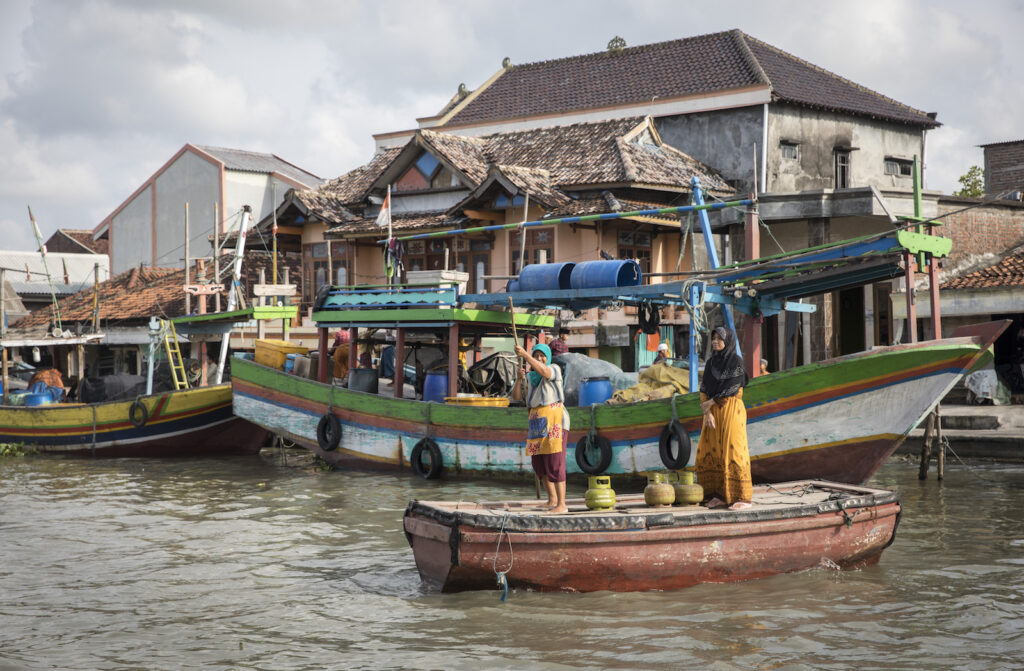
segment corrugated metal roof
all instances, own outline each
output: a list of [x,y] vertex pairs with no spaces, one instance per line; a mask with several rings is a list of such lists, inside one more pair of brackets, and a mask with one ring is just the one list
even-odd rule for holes
[[[77,286],[84,283],[91,285],[94,279],[94,266],[99,263],[100,269],[99,280],[102,282],[110,278],[109,268],[110,264],[109,256],[102,254],[47,253],[46,260],[50,274],[55,286],[64,284],[65,266],[70,284]],[[47,285],[42,255],[34,251],[0,251],[0,267],[8,269],[7,278],[13,283]],[[26,268],[29,275],[30,279],[26,279]],[[50,293],[47,287],[44,293]]]
[[[49,297],[51,292],[49,284],[45,282],[27,282],[14,280],[7,283],[19,296],[36,295]],[[71,295],[93,286],[93,282],[88,281],[66,284],[56,281],[53,286],[53,291],[59,296]]]
[[277,172],[311,188],[315,188],[322,184],[325,180],[282,159],[276,155],[242,150],[195,145],[200,149],[223,162],[227,169],[246,172],[265,173]]

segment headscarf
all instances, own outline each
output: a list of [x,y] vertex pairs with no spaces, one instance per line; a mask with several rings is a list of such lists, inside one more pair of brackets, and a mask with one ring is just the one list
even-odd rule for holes
[[[534,345],[531,351],[531,355],[535,352],[539,350],[546,355],[548,365],[552,365],[552,356],[550,348],[547,344],[538,343]],[[540,384],[542,377],[539,373],[532,369],[529,374],[528,373],[531,386],[535,387]]]
[[706,363],[700,389],[709,399],[724,398],[736,395],[746,381],[746,376],[742,358],[736,348],[736,340],[733,332],[723,327],[716,327],[712,332],[724,340],[726,346],[721,350],[714,350],[711,356]]

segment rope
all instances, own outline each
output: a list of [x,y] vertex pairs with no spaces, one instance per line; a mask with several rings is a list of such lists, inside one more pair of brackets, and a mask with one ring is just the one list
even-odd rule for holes
[[963,460],[953,449],[947,437],[943,434],[941,441],[941,449],[948,449],[965,469],[975,477],[984,482],[992,484],[1000,484],[998,481],[979,475],[974,467],[967,464]]
[[670,405],[672,413],[672,418],[673,422],[678,422],[679,420],[676,404],[676,398],[682,396],[677,392],[673,392],[670,401]]
[[[681,295],[684,299],[683,305],[688,313],[692,332],[696,335],[696,348],[699,353],[703,347],[704,334],[709,332],[709,322],[705,305],[706,294],[704,282],[691,278],[683,282]],[[695,305],[690,305],[689,298],[693,287],[698,287],[698,299]]]
[[97,419],[96,417],[96,406],[91,404],[92,416],[92,444],[91,448],[92,454],[95,458],[96,444]]
[[[510,512],[506,510],[502,520],[497,541],[495,553],[492,562],[492,570],[495,572],[497,584],[503,591],[501,598],[501,602],[505,602],[508,595],[508,583],[506,575],[510,572],[514,564],[514,555],[511,540],[511,535],[505,531],[505,525]],[[496,564],[503,534],[507,537],[510,556],[509,567],[502,571],[497,571]]]

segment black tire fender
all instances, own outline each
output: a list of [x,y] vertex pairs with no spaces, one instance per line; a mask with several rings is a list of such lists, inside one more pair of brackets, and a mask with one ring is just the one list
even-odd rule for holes
[[131,423],[134,427],[139,428],[145,425],[149,416],[147,407],[142,403],[140,399],[136,399],[130,406],[128,415]]
[[[661,433],[659,441],[659,453],[662,462],[667,469],[672,470],[684,468],[690,459],[692,448],[690,437],[684,426],[677,420],[673,420],[666,424]],[[674,438],[678,445],[678,453],[673,458],[672,451],[672,442]]]
[[[582,472],[589,475],[597,475],[602,473],[610,466],[613,455],[610,440],[598,434],[593,435],[593,444],[591,445],[591,435],[587,434],[576,443],[575,450],[576,464]],[[596,462],[590,462],[587,457],[586,451],[597,448],[599,456]]]
[[[410,458],[410,464],[415,474],[425,479],[435,479],[439,476],[443,467],[443,458],[439,447],[435,441],[431,438],[425,437],[418,442],[411,451]],[[429,464],[425,466],[423,462],[423,457],[424,453],[428,454]]]
[[339,419],[333,414],[329,413],[321,417],[317,427],[317,441],[320,448],[325,451],[332,451],[337,449],[340,443],[342,431],[341,425]]

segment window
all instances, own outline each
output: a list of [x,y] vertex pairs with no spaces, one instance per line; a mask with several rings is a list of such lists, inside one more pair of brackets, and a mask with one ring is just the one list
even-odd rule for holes
[[423,151],[406,171],[395,183],[393,189],[395,191],[421,191],[435,189],[445,189],[458,186],[458,179],[451,171],[442,165],[438,159],[428,152]]
[[[307,244],[303,245],[302,278],[302,294],[304,303],[311,303],[319,287],[329,282],[331,278],[329,273],[333,270],[335,281],[339,276],[348,278],[349,258],[349,247],[347,243],[333,240],[330,244],[330,259],[328,259],[328,243],[324,242]],[[341,268],[345,269],[344,273],[338,274]]]
[[483,240],[460,238],[457,242],[457,254],[455,267],[458,271],[469,273],[469,281],[467,287],[467,293],[483,293],[486,289],[486,281],[480,276],[490,274],[490,254],[491,244],[489,240]]
[[636,259],[643,274],[649,274],[651,270],[651,256],[652,240],[649,232],[637,231],[618,231],[618,254],[620,259]]
[[[526,238],[524,260],[525,265],[540,262],[541,250],[545,250],[547,263],[554,262],[553,248],[554,228],[525,228]],[[520,271],[519,263],[520,255],[520,236],[523,231],[514,230],[510,232],[510,275],[518,275]]]
[[913,173],[913,161],[909,160],[886,157],[884,161],[884,174],[905,177],[912,177]]
[[834,149],[835,175],[835,189],[841,189],[850,188],[850,151],[843,149]]
[[782,159],[799,160],[798,144],[796,143],[784,141],[780,143],[780,154]]

